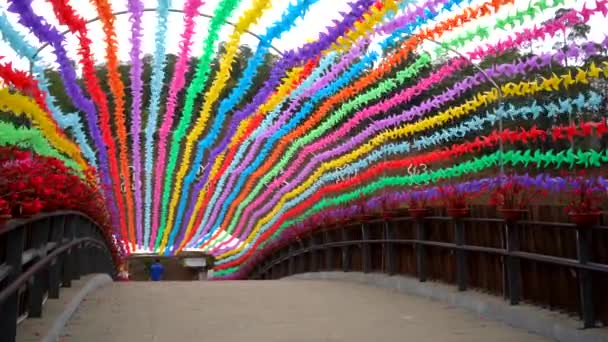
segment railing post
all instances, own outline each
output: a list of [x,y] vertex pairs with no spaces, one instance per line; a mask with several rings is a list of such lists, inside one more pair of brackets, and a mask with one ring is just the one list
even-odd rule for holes
[[[75,248],[70,248],[63,257],[63,261],[62,284],[65,287],[71,287],[72,280],[78,278],[77,274],[74,274],[78,271],[75,266],[76,264],[75,258],[77,257],[77,252]],[[69,216],[66,220],[64,227],[64,239],[68,241],[65,242],[68,243],[72,241],[74,237],[74,226],[75,224],[73,216]]]
[[[347,272],[351,271],[352,267],[352,246],[348,245],[344,245],[342,248],[342,258],[343,272]],[[341,229],[342,237],[342,242],[350,241],[350,236],[348,228],[344,227]]]
[[[584,328],[593,328],[595,325],[594,308],[593,303],[592,276],[591,271],[584,269],[578,269],[578,277],[582,317],[584,324]],[[592,236],[591,227],[577,227],[577,252],[580,265],[585,265],[590,261],[591,237]]]
[[[42,316],[42,305],[44,294],[44,288],[45,276],[44,272],[38,272],[28,283],[29,296],[28,305],[28,316],[30,317],[37,318]],[[49,219],[38,221],[32,225],[32,235],[31,246],[36,252],[36,257],[31,261],[35,263],[35,262],[46,256],[46,244],[49,238],[49,226],[50,224]]]
[[520,262],[519,258],[510,254],[519,250],[519,233],[515,222],[506,222],[507,244],[507,260],[506,264],[507,270],[507,281],[510,304],[515,305],[519,304],[521,295]]
[[[457,277],[458,291],[465,291],[467,288],[467,272],[466,255],[466,251],[462,249],[456,249],[455,253],[456,255]],[[463,246],[465,241],[464,240],[464,222],[460,219],[455,219],[454,223],[455,231],[455,242],[457,246]]]
[[[395,268],[395,248],[392,242],[388,242],[384,244],[385,248],[385,253],[384,253],[386,261],[385,263],[386,267],[386,272],[390,275],[394,275],[396,271]],[[394,238],[394,228],[392,222],[386,219],[384,221],[384,239],[388,241],[392,241]]]
[[[416,260],[418,277],[420,282],[425,282],[427,279],[426,254],[426,246],[420,243],[416,243]],[[423,218],[418,218],[414,221],[416,233],[416,239],[419,241],[426,241],[426,231],[425,222]]]
[[332,271],[334,267],[333,262],[333,248],[327,245],[331,243],[329,233],[326,229],[323,234],[324,243],[325,259],[325,264],[327,271]]
[[362,255],[362,263],[363,273],[367,273],[371,272],[371,256],[370,245],[365,241],[369,240],[369,225],[363,222],[361,224],[362,234],[362,238],[363,242],[361,243]]
[[290,253],[289,246],[287,249],[283,249],[283,252],[280,253],[281,263],[281,278],[287,276],[289,272]]
[[[78,280],[82,276],[87,274],[87,270],[89,262],[87,252],[87,248],[85,248],[84,244],[78,244],[76,248],[77,252],[76,265],[77,270],[78,268]],[[80,216],[75,217],[74,238],[77,239],[87,236],[87,227],[88,223]]]
[[[21,272],[22,266],[22,256],[24,247],[25,231],[25,227],[20,227],[7,232],[6,263],[10,268],[10,272],[8,276],[5,280],[6,284],[10,284],[18,277]],[[4,302],[0,304],[0,342],[14,342],[16,338],[16,329],[18,313],[18,300],[19,296],[18,291],[13,292]]]
[[288,267],[288,275],[290,276],[294,274],[295,274],[295,262],[293,254],[294,250],[294,248],[292,244],[290,244],[289,247],[288,254],[289,252]]
[[315,236],[314,232],[311,232],[310,239],[309,247],[310,249],[310,271],[313,272],[317,272],[318,270],[318,262],[316,245]]
[[[53,260],[49,268],[48,276],[49,292],[49,298],[55,299],[59,298],[60,274],[61,268],[65,260],[65,256],[61,255]],[[59,248],[62,243],[62,239],[64,235],[64,229],[65,219],[64,215],[59,217],[54,217],[51,221],[51,236],[50,241],[55,243],[55,248]]]

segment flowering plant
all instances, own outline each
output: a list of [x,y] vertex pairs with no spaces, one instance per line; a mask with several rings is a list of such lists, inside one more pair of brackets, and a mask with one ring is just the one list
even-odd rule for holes
[[410,195],[408,199],[408,209],[427,209],[429,206],[429,197],[426,193],[420,192],[415,196],[411,195]]
[[390,196],[385,195],[380,198],[380,206],[382,211],[391,211],[397,209],[399,205],[398,201],[394,198]]
[[14,218],[27,217],[43,212],[49,212],[61,210],[82,212],[98,224],[116,261],[121,259],[121,252],[112,233],[112,225],[105,198],[98,185],[94,183],[95,174],[93,169],[87,170],[80,175],[65,166],[62,161],[54,158],[40,156],[14,147],[0,147],[0,215],[10,215]]
[[502,209],[524,210],[537,198],[545,192],[533,187],[527,187],[512,176],[509,176],[505,179],[500,179],[498,184],[492,193],[490,199],[490,204],[500,207]]
[[565,192],[567,199],[566,211],[570,214],[577,214],[598,213],[602,211],[600,205],[607,197],[606,189],[601,186],[595,178],[586,178],[583,172],[578,174],[578,175],[569,177],[567,188]]
[[368,205],[367,200],[363,194],[364,193],[360,193],[356,202],[357,210],[357,214],[361,215],[365,215],[367,211],[368,208],[367,207]]
[[438,189],[440,197],[440,201],[444,204],[445,207],[452,209],[464,209],[468,207],[470,199],[472,195],[451,184],[446,184]]

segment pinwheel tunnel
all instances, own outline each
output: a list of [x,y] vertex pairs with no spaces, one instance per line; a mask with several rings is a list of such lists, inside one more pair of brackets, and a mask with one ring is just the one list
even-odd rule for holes
[[85,274],[106,273],[115,278],[135,259],[206,257],[205,280],[279,279],[296,275],[378,274],[449,284],[461,291],[472,289],[504,298],[509,306],[524,302],[574,315],[585,329],[608,325],[608,238],[605,211],[608,201],[608,121],[606,99],[608,88],[608,31],[603,24],[608,14],[607,0],[342,0],[158,0],[150,3],[139,0],[9,0],[0,7],[0,306],[3,329],[13,341],[17,317],[40,315],[44,296],[56,298],[60,287]]

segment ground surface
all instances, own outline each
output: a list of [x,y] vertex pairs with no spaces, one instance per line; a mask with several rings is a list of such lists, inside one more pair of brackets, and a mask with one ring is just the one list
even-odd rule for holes
[[110,341],[176,341],[291,341],[374,341],[545,341],[539,337],[437,302],[362,285],[322,281],[282,280],[278,281],[208,282],[167,282],[149,283],[145,282],[113,283],[89,295],[63,332],[61,341],[105,342]]

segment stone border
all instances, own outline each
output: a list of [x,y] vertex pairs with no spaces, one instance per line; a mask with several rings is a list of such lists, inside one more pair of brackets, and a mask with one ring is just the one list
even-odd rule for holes
[[523,304],[512,306],[499,297],[490,295],[475,291],[458,292],[454,286],[429,281],[422,283],[415,278],[403,276],[391,276],[379,273],[341,272],[316,272],[294,275],[282,279],[321,280],[344,281],[360,283],[443,302],[456,307],[471,311],[483,317],[502,322],[516,328],[523,329],[554,340],[568,342],[578,341],[585,342],[608,342],[608,329],[603,328],[583,330],[581,322],[559,313],[530,305]]
[[43,342],[57,342],[63,329],[76,311],[85,297],[90,293],[114,281],[108,274],[97,274],[87,281],[87,283],[79,290],[65,307],[62,313],[55,320],[51,328],[47,333],[40,341]]

